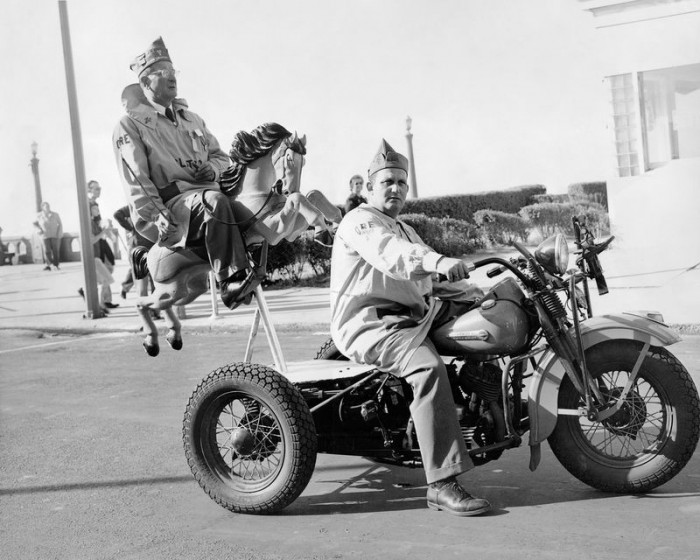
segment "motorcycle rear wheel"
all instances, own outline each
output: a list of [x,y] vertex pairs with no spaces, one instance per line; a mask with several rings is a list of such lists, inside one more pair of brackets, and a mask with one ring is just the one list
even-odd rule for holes
[[236,513],[267,514],[279,511],[295,500],[308,484],[315,466],[317,445],[315,426],[307,404],[297,388],[276,371],[261,365],[245,363],[235,363],[217,369],[204,379],[193,393],[186,408],[183,423],[183,440],[186,458],[194,476],[204,491],[221,506]]
[[318,351],[314,359],[330,360],[347,361],[347,359],[337,348],[332,338],[329,338],[321,347]]
[[[589,421],[586,417],[560,416],[548,441],[556,457],[571,474],[586,484],[603,491],[623,493],[640,493],[647,492],[669,481],[685,466],[693,454],[700,435],[700,403],[697,390],[685,367],[669,352],[663,348],[651,347],[642,364],[635,382],[622,407],[614,416],[602,421]],[[585,353],[589,372],[612,404],[619,399],[642,348],[640,343],[632,341],[610,341],[594,346]],[[575,409],[583,405],[583,399],[566,376],[560,387],[558,407],[568,409]]]

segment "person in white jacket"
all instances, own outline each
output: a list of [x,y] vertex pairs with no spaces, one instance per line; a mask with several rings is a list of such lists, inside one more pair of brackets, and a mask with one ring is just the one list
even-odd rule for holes
[[[490,509],[489,501],[471,496],[456,480],[456,476],[474,467],[462,436],[445,366],[429,337],[429,332],[437,318],[466,311],[466,300],[475,299],[474,294],[449,288],[446,284],[465,280],[469,275],[469,265],[461,260],[438,254],[424,243],[412,228],[397,218],[405,203],[408,190],[407,179],[408,161],[384,140],[368,171],[368,202],[346,214],[337,231],[332,252],[330,289],[331,295],[331,335],[338,349],[347,357],[357,362],[375,365],[380,369],[405,378],[414,391],[411,409],[428,484],[427,502],[429,507],[462,516],[480,515]],[[437,273],[445,275],[449,283],[434,283],[432,276]]]
[[[222,301],[230,308],[237,306],[247,292],[253,289],[244,243],[237,224],[241,221],[240,213],[246,210],[228,199],[221,191],[218,183],[221,173],[232,164],[200,116],[190,110],[185,100],[177,97],[177,74],[163,40],[159,37],[129,66],[138,76],[139,82],[126,87],[121,95],[126,114],[122,116],[113,133],[113,144],[117,165],[131,211],[135,230],[151,242],[176,250],[186,247],[205,247],[216,278],[220,283]],[[146,249],[139,247],[131,250],[132,268],[137,279],[147,276]]]

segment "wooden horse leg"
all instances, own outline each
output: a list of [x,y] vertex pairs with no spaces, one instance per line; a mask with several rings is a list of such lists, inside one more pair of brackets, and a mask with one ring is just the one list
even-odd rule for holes
[[143,344],[144,349],[148,355],[154,357],[159,354],[158,332],[150,312],[152,305],[153,304],[146,299],[145,299],[138,302],[136,306],[137,311],[141,319],[143,326],[144,337]]
[[306,194],[306,198],[321,212],[327,221],[337,224],[342,220],[342,214],[339,208],[332,204],[321,191],[315,190],[311,190]]
[[166,340],[173,350],[181,350],[183,346],[183,342],[181,334],[181,323],[178,318],[173,306],[164,307],[165,315],[165,322],[168,327],[168,331],[165,336]]

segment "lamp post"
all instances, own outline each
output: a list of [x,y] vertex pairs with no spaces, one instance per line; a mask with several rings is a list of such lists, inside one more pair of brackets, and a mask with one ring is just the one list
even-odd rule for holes
[[36,211],[38,214],[41,210],[42,198],[38,163],[39,165],[39,159],[35,156],[37,156],[38,145],[35,140],[31,145],[32,155],[32,159],[30,160],[30,164],[34,178],[35,188],[36,207]]
[[418,198],[417,185],[412,140],[413,136],[411,132],[411,128],[412,120],[410,116],[407,116],[406,121],[406,135],[408,150],[409,172],[409,184],[410,194],[412,198]]

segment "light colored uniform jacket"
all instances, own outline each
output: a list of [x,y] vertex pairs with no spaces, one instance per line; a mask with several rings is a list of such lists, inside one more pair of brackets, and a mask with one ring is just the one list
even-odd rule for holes
[[63,231],[62,222],[59,215],[51,210],[47,216],[41,211],[37,216],[37,220],[33,223],[39,228],[41,236],[45,239],[56,238],[61,239]]
[[441,256],[423,243],[413,228],[384,214],[366,203],[345,215],[336,233],[332,253],[330,290],[331,304],[331,335],[338,349],[350,359],[362,363],[373,364],[385,371],[400,374],[416,349],[423,343],[441,304],[435,296],[445,299],[474,299],[474,291],[470,294],[441,283],[434,283],[431,277]]
[[158,231],[154,223],[160,211],[167,207],[176,223],[178,231],[159,244],[169,247],[184,247],[188,231],[192,194],[205,190],[220,190],[217,182],[194,182],[195,169],[204,161],[211,161],[216,171],[216,181],[222,171],[230,166],[230,159],[221,149],[217,140],[207,128],[202,118],[189,110],[185,99],[176,99],[171,103],[177,118],[177,126],[160,113],[149,103],[138,84],[126,86],[121,99],[127,113],[120,120],[113,133],[113,146],[117,164],[136,230],[150,241],[158,241]]

